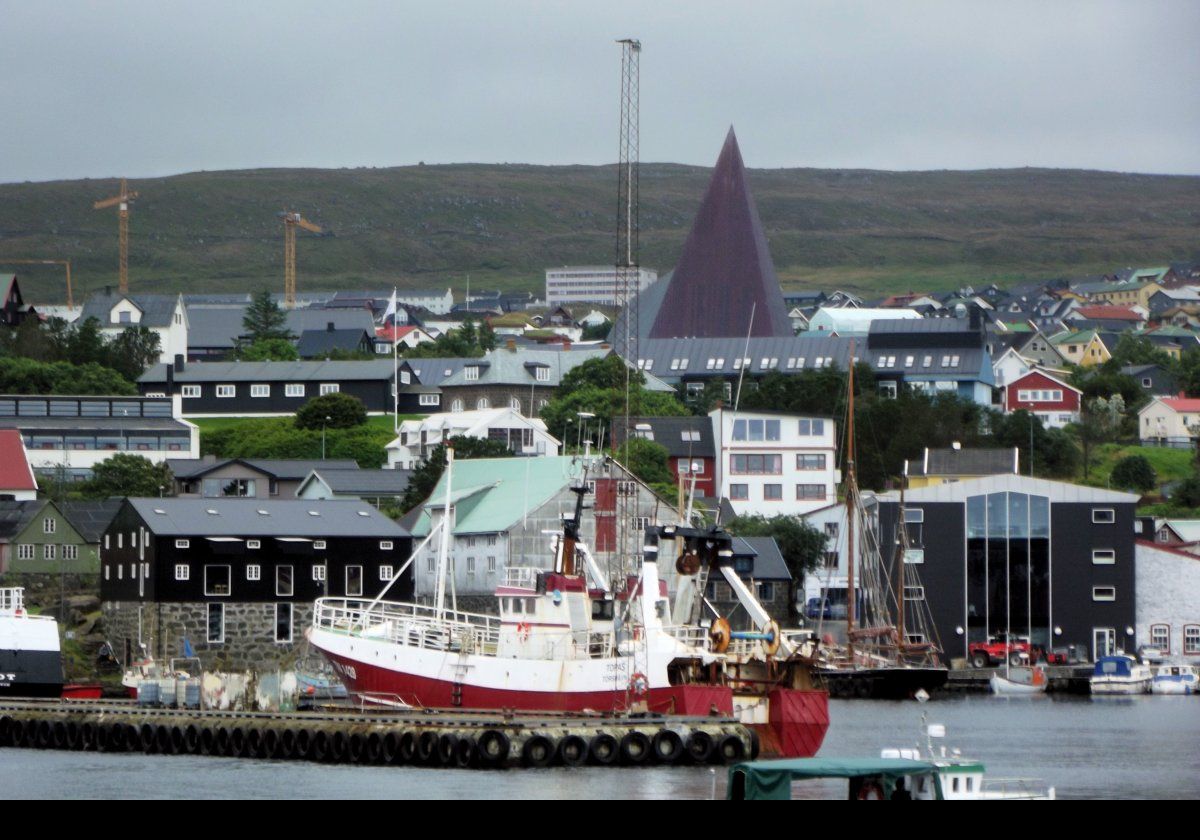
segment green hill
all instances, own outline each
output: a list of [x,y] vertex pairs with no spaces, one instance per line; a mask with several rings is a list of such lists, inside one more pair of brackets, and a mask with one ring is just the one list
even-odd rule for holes
[[[131,218],[130,275],[134,290],[224,291],[282,287],[282,226],[275,213],[288,206],[332,232],[330,237],[301,234],[298,249],[299,288],[433,287],[451,284],[460,291],[469,272],[474,287],[543,289],[545,266],[613,261],[617,177],[613,166],[447,165],[355,170],[257,170],[195,173],[130,182],[141,194]],[[968,283],[1063,276],[1200,257],[1200,177],[1139,175],[1067,170],[1008,170],[897,173],[874,170],[751,170],[750,180],[784,287],[840,287],[862,292],[950,289]],[[116,193],[116,179],[0,184],[0,270],[6,258],[72,259],[75,286],[90,290],[116,281],[117,224],[115,210],[93,211],[92,202]],[[675,262],[708,179],[709,169],[668,164],[645,164],[641,171],[642,264],[665,272]],[[63,295],[62,271],[53,267],[11,266],[24,277],[26,297],[34,302],[57,302]]]

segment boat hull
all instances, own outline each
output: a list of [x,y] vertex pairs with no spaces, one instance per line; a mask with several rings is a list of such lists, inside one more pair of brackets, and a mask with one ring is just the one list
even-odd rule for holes
[[832,697],[840,698],[891,699],[910,699],[922,690],[930,693],[944,686],[948,678],[948,670],[943,668],[895,667],[891,668],[866,668],[855,670],[823,669],[819,672]]
[[993,694],[1004,696],[1031,696],[1044,694],[1047,687],[1046,683],[1036,684],[1029,684],[1008,679],[994,674],[990,679],[990,687]]
[[1151,685],[1152,694],[1173,695],[1187,695],[1196,694],[1199,682],[1194,676],[1190,679],[1177,677],[1155,677]]
[[63,689],[64,679],[61,655],[58,650],[9,649],[0,649],[0,697],[60,697]]
[[1111,678],[1101,679],[1093,678],[1090,684],[1091,694],[1098,696],[1116,696],[1137,695],[1150,693],[1150,679],[1115,679]]

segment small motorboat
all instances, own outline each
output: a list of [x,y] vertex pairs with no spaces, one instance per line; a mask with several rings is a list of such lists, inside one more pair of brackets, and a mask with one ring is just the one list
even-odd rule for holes
[[1200,674],[1195,666],[1187,665],[1162,665],[1155,671],[1151,686],[1151,692],[1155,694],[1180,695],[1190,695],[1200,693]]
[[1117,654],[1100,657],[1095,664],[1093,674],[1090,680],[1091,694],[1096,695],[1132,695],[1150,693],[1153,675],[1149,666],[1141,664],[1133,657],[1125,654]]
[[1046,672],[1043,668],[1036,666],[1020,666],[1007,668],[1003,674],[997,673],[992,675],[990,680],[992,694],[1012,696],[1027,696],[1045,693],[1049,682]]

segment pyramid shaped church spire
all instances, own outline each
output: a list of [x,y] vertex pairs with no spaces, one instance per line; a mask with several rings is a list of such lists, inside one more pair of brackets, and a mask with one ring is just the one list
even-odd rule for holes
[[750,335],[758,337],[791,337],[793,332],[758,213],[747,182],[745,168],[732,126],[728,133],[710,181],[676,266],[667,283],[648,334],[648,338],[731,337]]

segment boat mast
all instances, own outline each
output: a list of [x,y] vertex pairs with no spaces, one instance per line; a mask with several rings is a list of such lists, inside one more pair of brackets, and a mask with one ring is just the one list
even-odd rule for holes
[[904,597],[906,581],[906,570],[905,559],[908,546],[908,538],[906,525],[904,500],[905,486],[902,482],[900,494],[899,519],[896,530],[898,537],[898,545],[895,557],[895,563],[897,614],[896,639],[898,658],[902,658],[905,640],[905,608]]
[[853,636],[856,622],[855,567],[856,563],[854,522],[857,510],[857,493],[855,472],[854,419],[854,366],[855,344],[852,340],[850,344],[848,379],[848,402],[846,432],[846,479],[847,543],[848,562],[847,573],[847,647],[849,659],[852,665],[855,661]]
[[437,575],[435,601],[439,618],[444,618],[445,607],[446,581],[449,543],[452,538],[451,515],[452,517],[451,496],[452,470],[454,455],[454,447],[447,441],[445,448],[446,464],[445,468],[446,486],[442,527],[442,537],[438,552]]

